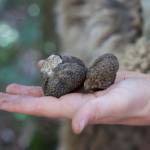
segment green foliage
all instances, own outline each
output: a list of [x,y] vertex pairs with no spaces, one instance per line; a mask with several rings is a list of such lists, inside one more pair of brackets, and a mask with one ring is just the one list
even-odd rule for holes
[[34,136],[29,148],[27,149],[30,150],[43,150],[41,149],[48,150],[56,150],[57,142],[57,135],[58,129],[57,127],[53,127],[51,130],[50,128],[46,131],[46,135],[40,130],[37,131]]
[[[8,0],[1,0],[1,2],[2,6],[4,14],[5,12],[9,13],[7,15],[11,17],[11,11],[14,10],[17,12],[13,19],[9,22],[9,20],[5,21],[5,18],[0,18],[0,86],[5,85],[9,83],[14,82],[25,84],[30,84],[35,83],[35,79],[28,78],[18,71],[17,59],[21,56],[18,56],[23,52],[29,50],[27,49],[35,48],[42,51],[40,51],[41,55],[48,55],[52,53],[56,52],[56,48],[55,43],[50,40],[47,42],[42,39],[43,35],[42,34],[43,30],[41,27],[43,22],[42,21],[43,15],[42,17],[41,9],[42,5],[40,0],[30,0],[32,1],[26,0],[21,0],[23,1],[17,0],[10,1]],[[37,75],[33,78],[37,79]],[[24,64],[19,64],[19,66],[20,66]],[[15,25],[13,21],[14,19],[15,23]],[[21,18],[19,19],[16,18]]]
[[[0,49],[0,67],[4,66],[5,68],[4,64],[5,65],[7,66],[12,60],[12,58],[15,58],[17,51],[18,50],[11,48],[7,48],[9,49]],[[0,72],[1,74],[2,69]]]
[[21,114],[17,114],[15,113],[14,115],[16,119],[21,121],[25,121],[30,118],[32,117],[30,116]]
[[18,30],[16,30],[10,26],[6,23],[2,22],[0,22],[0,47],[6,48],[10,46],[10,45],[18,40],[19,36],[18,32],[16,31]]

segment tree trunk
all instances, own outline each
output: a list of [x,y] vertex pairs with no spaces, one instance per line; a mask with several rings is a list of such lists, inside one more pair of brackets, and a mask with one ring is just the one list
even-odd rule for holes
[[[109,52],[113,53],[118,56],[120,62],[122,62],[122,55],[124,60],[128,59],[128,55],[123,55],[126,53],[128,45],[133,45],[133,49],[135,48],[134,45],[138,39],[142,36],[142,12],[141,5],[139,0],[60,0],[57,11],[58,15],[58,30],[61,41],[63,52],[72,55],[79,57],[87,61],[91,60],[102,53]],[[72,132],[71,128],[70,123],[65,122],[61,130],[61,142],[58,150],[143,150],[150,150],[150,145],[149,141],[150,137],[150,131],[149,127],[137,127],[105,125],[100,125],[90,126],[86,128],[82,134],[76,135]],[[128,68],[132,63],[132,61],[127,64],[121,63],[124,68]],[[133,59],[135,55],[133,55],[132,58]]]

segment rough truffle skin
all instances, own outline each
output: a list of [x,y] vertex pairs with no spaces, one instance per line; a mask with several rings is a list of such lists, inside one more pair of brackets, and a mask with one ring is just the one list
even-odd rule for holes
[[85,69],[86,69],[85,65],[82,60],[78,59],[77,57],[69,56],[60,56],[64,64],[65,63],[75,63],[81,66],[85,67]]
[[[70,56],[60,56],[61,60],[62,58],[62,63],[59,63],[56,67],[52,69],[52,73],[50,74],[48,74],[42,73],[43,80],[42,81],[42,85],[44,93],[45,96],[49,96],[60,97],[77,89],[82,86],[85,80],[86,76],[87,69],[82,61],[77,58]],[[56,54],[55,56],[57,56]]]
[[119,68],[119,63],[116,56],[113,55],[108,53],[103,55],[96,59],[92,66],[87,69],[84,64],[81,60],[75,57],[69,56],[63,56],[53,55],[49,56],[43,65],[41,69],[43,79],[42,81],[42,85],[44,93],[45,96],[49,96],[60,97],[64,95],[74,91],[84,86],[83,91],[87,91],[88,92],[92,91],[103,90],[107,88],[114,83],[116,76],[116,74]]
[[107,53],[109,54],[105,54],[96,59],[94,63],[92,65],[88,70],[86,77],[86,79],[84,83],[84,89],[87,91],[92,91],[103,90],[107,88],[114,83],[116,76],[116,74],[119,68],[119,63],[117,57],[112,54],[111,54]]

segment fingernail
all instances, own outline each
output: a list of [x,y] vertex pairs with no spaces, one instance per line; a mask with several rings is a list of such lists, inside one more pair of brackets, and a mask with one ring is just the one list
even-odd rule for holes
[[80,121],[79,126],[79,133],[81,133],[82,132],[84,128],[86,123],[84,119]]

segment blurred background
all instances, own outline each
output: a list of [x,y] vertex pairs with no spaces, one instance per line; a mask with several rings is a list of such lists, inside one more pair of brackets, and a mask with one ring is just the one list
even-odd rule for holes
[[[46,57],[52,53],[57,53],[59,49],[59,42],[56,34],[55,21],[55,17],[54,10],[56,2],[55,0],[14,0],[0,0],[0,91],[5,91],[6,85],[13,82],[28,85],[40,85],[40,74],[36,64],[41,59]],[[16,114],[12,114],[4,112],[0,112],[0,150],[42,150],[40,149],[49,150],[55,150],[58,142],[58,128],[59,124],[56,121],[43,118],[37,118],[29,116]],[[149,15],[150,11],[150,0],[142,0],[144,10],[145,26],[145,31],[149,37],[150,34],[150,19]]]
[[[40,85],[40,73],[37,67],[37,63],[39,59],[46,57],[52,53],[56,53],[58,49],[57,39],[55,31],[55,16],[53,12],[55,3],[54,5],[55,0],[0,0],[0,91],[5,91],[6,85],[13,82],[28,85]],[[44,148],[44,150],[55,150],[57,143],[57,129],[58,123],[53,121],[42,118],[35,118],[30,116],[0,112],[0,150],[40,150]]]

